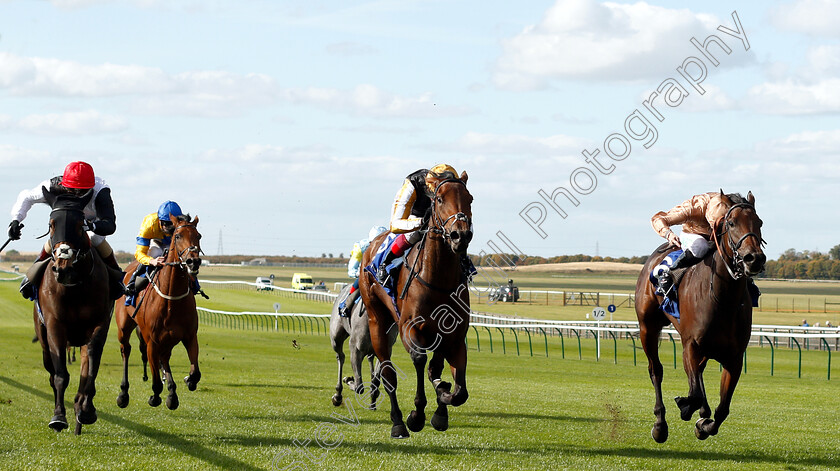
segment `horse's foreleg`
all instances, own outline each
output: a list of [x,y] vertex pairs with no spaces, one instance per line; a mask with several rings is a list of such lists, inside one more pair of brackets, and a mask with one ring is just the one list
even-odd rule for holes
[[81,375],[78,402],[76,406],[77,434],[81,432],[81,424],[89,425],[95,423],[97,419],[97,415],[93,400],[96,394],[96,380],[99,370],[103,351],[110,323],[110,317],[101,325],[95,328],[88,345],[82,346],[80,353],[81,357]]
[[453,390],[451,394],[448,392],[441,392],[440,397],[441,401],[445,404],[457,407],[465,403],[468,398],[468,393],[466,385],[466,374],[467,354],[466,343],[462,340],[459,344],[450,351],[445,357],[450,366],[454,382]]
[[336,351],[336,358],[338,366],[338,380],[335,389],[336,393],[332,396],[331,400],[334,406],[338,407],[342,404],[343,400],[342,391],[343,393],[343,367],[345,360],[345,355],[342,348],[340,346]]
[[440,431],[445,431],[448,427],[448,412],[447,405],[441,401],[441,394],[450,392],[452,386],[450,382],[445,382],[440,379],[443,369],[444,355],[436,351],[433,355],[428,368],[428,378],[435,389],[437,406],[430,422],[434,429]]
[[161,359],[164,378],[169,393],[167,397],[166,403],[167,409],[174,410],[179,407],[179,399],[177,395],[175,382],[171,371],[170,362],[171,351],[165,352],[161,355]]
[[699,346],[694,342],[690,340],[684,340],[683,345],[683,362],[689,385],[689,392],[687,397],[676,397],[675,401],[680,410],[680,415],[682,420],[686,421],[690,420],[695,411],[702,408],[707,402],[704,396],[704,389],[702,381],[702,372],[705,366],[706,359],[702,357]]
[[738,359],[732,362],[728,362],[723,365],[723,371],[721,375],[720,394],[720,402],[715,411],[714,420],[707,418],[701,418],[695,425],[695,435],[702,440],[711,435],[716,435],[722,422],[729,416],[731,402],[733,395],[741,374],[742,362],[740,355]]
[[140,329],[136,329],[136,333],[139,341],[139,350],[141,354],[141,359],[143,366],[143,375],[142,379],[144,382],[148,381],[148,350],[146,342],[142,336]]
[[158,350],[160,348],[154,343],[150,341],[147,345],[147,355],[150,365],[152,380],[152,389],[153,395],[150,397],[148,402],[151,407],[156,407],[160,405],[162,401],[160,395],[163,389],[163,384],[160,377],[160,354]]
[[658,443],[664,443],[668,437],[668,427],[665,415],[666,411],[662,396],[661,386],[663,377],[663,366],[659,358],[658,352],[659,344],[659,336],[662,326],[649,330],[646,324],[640,322],[640,339],[649,363],[648,367],[649,373],[655,392],[655,405],[654,409],[655,419],[655,423],[651,431],[652,438]]
[[425,413],[425,408],[427,404],[427,400],[424,387],[424,370],[427,360],[427,354],[423,351],[416,349],[412,349],[410,353],[416,373],[417,387],[415,398],[415,410],[412,411],[406,421],[408,428],[414,432],[420,432],[424,427],[426,418]]
[[[398,373],[397,367],[391,362],[392,346],[389,340],[388,328],[397,328],[395,323],[386,321],[377,317],[370,322],[371,340],[374,351],[380,361],[380,369],[382,382],[390,401],[391,409],[390,416],[392,423],[391,438],[408,438],[410,435],[403,420],[403,415],[399,407],[396,393]],[[369,308],[369,315],[374,316],[376,311]],[[382,312],[387,312],[385,308],[381,307]]]
[[48,426],[57,432],[59,432],[67,428],[66,411],[64,404],[65,393],[66,389],[69,384],[69,374],[66,367],[66,346],[67,342],[66,338],[59,328],[54,325],[52,329],[46,328],[47,338],[44,362],[46,367],[47,360],[51,363],[52,369],[48,368],[51,374],[51,384],[54,390],[55,403],[54,414]]
[[361,366],[364,359],[364,356],[354,344],[352,340],[349,344],[351,368],[353,372],[353,376],[351,377],[345,378],[345,383],[358,395],[364,393],[364,385],[361,370]]
[[[85,396],[86,386],[89,380],[89,362],[88,347],[84,344],[80,350],[80,368],[79,385],[77,393],[74,399],[74,409],[76,420],[75,435],[79,435],[81,432],[82,421],[80,417],[82,416],[82,407],[85,402]],[[89,416],[84,419],[88,420]],[[94,422],[95,420],[95,413],[94,415]]]
[[184,379],[189,391],[195,391],[197,385],[201,378],[201,374],[198,363],[199,351],[199,345],[197,339],[197,335],[193,335],[189,340],[184,340],[183,342],[188,354],[188,356],[190,363],[190,370],[188,375]]

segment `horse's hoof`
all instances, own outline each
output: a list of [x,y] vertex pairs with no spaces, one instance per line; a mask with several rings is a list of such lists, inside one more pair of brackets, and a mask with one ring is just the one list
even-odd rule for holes
[[695,424],[695,436],[700,440],[704,440],[710,436],[710,433],[706,431],[706,428],[710,426],[714,422],[709,418],[699,418]]
[[159,396],[154,396],[154,395],[149,398],[148,404],[153,407],[157,407],[161,404],[162,400]]
[[651,433],[652,438],[658,443],[663,443],[667,440],[668,436],[668,427],[666,423],[664,423],[661,425],[657,424],[652,428]]
[[400,439],[409,438],[410,435],[404,424],[394,425],[391,432],[391,438]]
[[332,404],[337,407],[341,405],[343,400],[343,399],[342,395],[338,394],[334,394],[332,397]]
[[448,382],[442,381],[438,383],[438,385],[434,388],[439,397],[443,392],[449,393],[451,390],[452,384]]
[[373,401],[369,407],[368,410],[375,411],[377,410],[377,405],[376,401]]
[[55,415],[49,423],[49,427],[53,429],[54,431],[59,432],[63,431],[64,429],[68,428],[68,424],[65,416],[61,415]]
[[142,378],[143,381],[146,382],[147,382],[149,378],[148,377],[147,375],[144,375]]
[[680,410],[680,416],[683,421],[687,421],[691,420],[692,415],[697,409],[692,407],[692,402],[690,398],[686,397],[675,397],[674,400]]
[[116,402],[119,408],[125,408],[128,406],[129,402],[129,395],[128,393],[123,391],[119,394]]
[[435,413],[431,419],[430,423],[435,430],[440,431],[446,431],[449,425],[448,420],[448,415],[442,415]]
[[173,394],[168,396],[166,401],[166,405],[169,410],[176,410],[179,406],[179,400],[177,395]]
[[97,414],[95,410],[90,412],[86,412],[82,411],[77,414],[76,418],[78,423],[88,425],[95,423],[97,420]]
[[425,424],[425,414],[421,412],[412,411],[409,415],[406,421],[406,424],[409,430],[413,432],[420,432],[424,428]]

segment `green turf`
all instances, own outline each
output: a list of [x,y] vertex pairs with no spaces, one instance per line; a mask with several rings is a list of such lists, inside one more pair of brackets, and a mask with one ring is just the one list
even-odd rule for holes
[[[31,304],[17,297],[15,283],[0,283],[0,327],[3,333],[0,381],[0,469],[283,469],[299,459],[303,469],[514,470],[553,469],[704,469],[719,470],[786,469],[834,469],[840,462],[837,397],[840,372],[834,365],[832,381],[825,380],[826,352],[805,352],[802,379],[797,378],[797,358],[791,350],[776,350],[775,377],[769,374],[769,349],[749,349],[748,370],[736,392],[731,415],[717,436],[701,442],[693,436],[693,423],[679,421],[673,401],[667,401],[672,436],[666,444],[657,445],[648,437],[652,423],[653,393],[642,356],[634,367],[630,342],[619,341],[618,366],[612,363],[612,341],[603,343],[601,361],[596,361],[592,339],[583,341],[582,360],[578,360],[576,340],[565,339],[566,358],[562,360],[558,337],[550,338],[549,359],[539,347],[532,358],[520,333],[520,357],[510,334],[506,334],[506,354],[502,354],[499,336],[494,335],[494,353],[489,353],[489,338],[483,333],[479,353],[471,330],[468,378],[471,397],[464,406],[450,410],[451,428],[442,434],[428,427],[403,441],[389,439],[388,401],[377,411],[333,407],[330,402],[335,380],[335,360],[326,337],[295,333],[230,330],[202,325],[200,332],[202,380],[194,393],[179,384],[181,407],[175,411],[147,406],[150,385],[140,380],[139,355],[132,356],[132,403],[124,410],[115,405],[121,366],[113,328],[107,344],[97,385],[98,423],[84,427],[83,435],[56,434],[46,426],[52,414],[52,395],[37,345],[30,343],[32,328]],[[667,399],[687,391],[682,368],[674,370],[670,344],[665,341],[662,356],[666,367],[664,392]],[[401,379],[399,395],[404,414],[411,410],[414,380]],[[717,387],[717,364],[709,363],[706,385],[714,406]],[[219,306],[243,302],[237,294],[217,289],[212,295]],[[171,362],[177,378],[186,374],[186,353],[178,348]],[[398,348],[394,362],[409,376],[413,376],[407,354]],[[71,392],[78,382],[78,364],[71,366]],[[317,439],[331,447],[320,449]]]

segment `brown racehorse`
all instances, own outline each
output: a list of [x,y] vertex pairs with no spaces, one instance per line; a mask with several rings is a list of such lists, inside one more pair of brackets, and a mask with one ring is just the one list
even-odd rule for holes
[[80,198],[70,195],[54,195],[44,188],[45,201],[53,208],[50,217],[50,245],[52,249],[52,258],[39,288],[34,311],[35,330],[43,350],[43,364],[49,373],[55,399],[55,412],[48,426],[59,432],[68,427],[63,396],[70,380],[66,365],[66,357],[68,346],[80,346],[80,375],[79,388],[74,401],[76,420],[75,434],[80,434],[82,424],[92,424],[98,419],[93,401],[96,392],[95,381],[98,373],[103,347],[108,333],[113,305],[109,290],[109,275],[105,264],[91,244],[85,229],[83,209],[92,198],[92,190]]
[[[744,199],[734,195],[721,195],[729,210],[713,227],[714,252],[697,265],[687,269],[679,285],[680,320],[675,319],[660,309],[662,298],[655,295],[653,286],[649,279],[650,271],[674,248],[663,244],[648,259],[638,279],[636,289],[636,310],[640,327],[640,338],[649,362],[649,372],[655,391],[656,400],[654,410],[656,418],[651,434],[655,441],[662,443],[667,440],[668,430],[661,388],[663,368],[658,355],[658,346],[662,328],[670,323],[679,332],[683,348],[683,362],[689,384],[689,396],[675,398],[682,419],[688,421],[698,409],[700,418],[695,424],[695,435],[702,440],[717,433],[721,424],[729,414],[731,400],[741,373],[744,354],[751,334],[752,304],[748,288],[748,279],[762,271],[767,258],[762,250],[761,221],[756,212],[752,192]],[[702,375],[709,358],[721,363],[720,401],[712,420]]]
[[[184,380],[190,391],[194,391],[201,376],[198,364],[199,347],[197,338],[198,322],[193,286],[201,264],[200,253],[200,235],[197,229],[198,217],[192,220],[187,216],[171,216],[175,226],[165,263],[151,278],[149,285],[143,292],[138,294],[137,307],[125,306],[125,297],[117,301],[117,324],[123,362],[123,376],[117,401],[118,407],[125,408],[129,402],[128,362],[131,350],[130,339],[132,329],[138,328],[141,350],[145,347],[151,370],[153,395],[149,399],[148,404],[156,408],[161,402],[160,394],[164,390],[159,371],[163,370],[169,392],[166,404],[171,411],[180,406],[169,362],[172,350],[177,343],[183,343],[187,351],[190,363],[190,373]],[[126,269],[130,275],[136,269],[136,260]]]
[[[448,429],[448,406],[460,406],[468,397],[465,379],[467,352],[465,340],[469,324],[470,307],[467,284],[460,265],[460,255],[466,251],[472,237],[471,224],[471,209],[472,197],[466,187],[467,175],[465,171],[459,179],[452,175],[436,180],[436,191],[432,195],[431,216],[425,239],[416,245],[407,257],[396,283],[398,316],[390,298],[372,274],[365,270],[360,278],[360,287],[363,301],[369,313],[369,324],[373,348],[381,364],[382,381],[391,402],[392,438],[407,438],[409,433],[405,426],[417,433],[425,426],[425,408],[427,403],[423,380],[428,349],[434,352],[428,368],[428,377],[435,389],[438,406],[431,420],[432,427],[440,431]],[[388,332],[397,325],[401,339],[410,355],[416,371],[416,386],[415,407],[405,423],[396,399],[397,371],[391,360],[392,350]],[[373,241],[363,257],[363,266],[368,266],[386,235],[382,235]],[[444,359],[449,363],[455,386],[440,380]],[[412,277],[404,298],[399,295]]]

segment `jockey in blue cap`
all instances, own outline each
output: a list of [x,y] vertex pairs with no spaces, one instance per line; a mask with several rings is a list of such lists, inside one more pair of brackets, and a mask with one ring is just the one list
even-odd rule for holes
[[184,216],[181,208],[175,201],[166,201],[159,206],[157,212],[149,214],[143,219],[136,241],[135,259],[140,263],[126,286],[127,293],[133,295],[145,288],[148,278],[141,278],[139,285],[135,287],[135,279],[140,275],[147,272],[148,266],[156,267],[164,263],[165,259],[163,255],[165,250],[169,247],[174,229],[172,217]]

